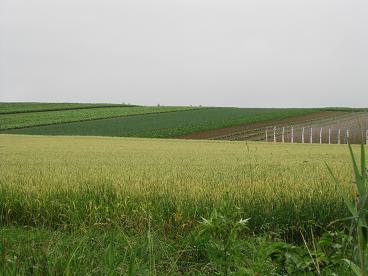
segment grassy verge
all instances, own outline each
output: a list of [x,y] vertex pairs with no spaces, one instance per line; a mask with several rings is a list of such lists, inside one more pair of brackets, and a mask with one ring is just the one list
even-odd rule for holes
[[[217,272],[217,263],[210,261],[202,249],[195,246],[193,238],[188,235],[184,237],[179,236],[174,240],[152,231],[143,233],[129,233],[121,229],[107,229],[96,227],[87,231],[69,233],[33,228],[5,227],[0,230],[0,272],[6,274],[39,274],[48,275],[73,274],[82,275],[91,274],[124,275],[186,274],[209,275]],[[247,272],[253,271],[264,274],[277,269],[267,254],[267,240],[253,237],[243,241],[244,249],[244,267],[248,267]]]

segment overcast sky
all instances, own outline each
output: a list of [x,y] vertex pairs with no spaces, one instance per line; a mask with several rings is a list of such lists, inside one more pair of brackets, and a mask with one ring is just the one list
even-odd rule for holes
[[148,105],[191,105],[258,107],[354,106],[368,106],[368,0],[362,0],[198,0],[4,0],[0,0],[0,101],[101,102],[125,102]]

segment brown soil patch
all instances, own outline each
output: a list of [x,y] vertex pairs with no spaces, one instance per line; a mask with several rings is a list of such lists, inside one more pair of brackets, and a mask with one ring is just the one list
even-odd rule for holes
[[331,117],[344,114],[347,112],[335,111],[322,111],[324,112],[319,112],[311,114],[299,116],[294,116],[281,120],[270,120],[257,123],[249,124],[244,124],[230,127],[211,130],[198,132],[177,137],[175,138],[184,139],[208,139],[216,137],[230,134],[245,130],[259,128],[269,126],[275,124],[287,124],[300,122],[308,120],[313,120]]

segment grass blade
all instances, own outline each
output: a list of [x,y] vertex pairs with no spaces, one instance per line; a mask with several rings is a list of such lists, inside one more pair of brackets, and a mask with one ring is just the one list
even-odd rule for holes
[[360,196],[363,196],[365,193],[365,188],[362,184],[361,177],[358,167],[351,144],[349,143],[348,142],[348,146],[352,161],[355,178],[356,183],[358,190]]
[[358,213],[354,204],[349,198],[347,194],[342,187],[342,186],[336,178],[328,164],[326,163],[327,168],[335,183],[336,188],[342,197],[346,205],[353,216],[353,217],[357,217],[358,215]]
[[361,171],[362,181],[365,182],[367,177],[366,159],[365,154],[365,148],[363,142],[361,145]]
[[351,269],[355,274],[355,275],[359,276],[362,275],[361,269],[360,269],[358,265],[357,265],[351,261],[347,259],[343,259],[343,261],[347,263]]

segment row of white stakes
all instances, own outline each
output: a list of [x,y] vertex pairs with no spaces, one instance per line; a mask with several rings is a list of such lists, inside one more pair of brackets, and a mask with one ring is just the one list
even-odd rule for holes
[[[323,128],[320,128],[319,135],[319,143],[322,144],[323,142]],[[273,142],[276,143],[277,141],[277,135],[276,131],[277,129],[275,126],[273,129]],[[338,129],[337,142],[337,144],[341,144],[341,129]],[[285,127],[283,127],[282,130],[282,135],[281,137],[282,143],[285,143]],[[331,128],[328,128],[328,144],[331,144]],[[301,139],[302,137],[302,143],[305,143],[305,129],[303,126],[302,130],[302,134]],[[291,131],[291,143],[294,143],[294,129],[292,126]],[[313,143],[313,128],[310,128],[310,143]],[[348,128],[346,131],[346,143],[347,143],[350,137],[350,131]],[[365,143],[368,144],[368,128],[365,133],[366,139]],[[268,142],[268,130],[266,127],[266,142]]]

